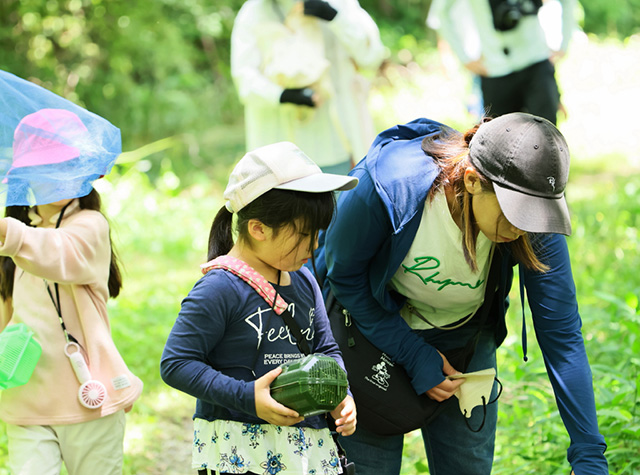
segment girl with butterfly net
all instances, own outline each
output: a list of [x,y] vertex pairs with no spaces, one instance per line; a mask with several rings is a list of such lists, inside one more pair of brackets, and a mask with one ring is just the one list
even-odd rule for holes
[[0,194],[5,207],[5,217],[0,219],[0,330],[21,323],[26,325],[43,349],[29,380],[20,386],[6,385],[0,394],[0,418],[6,423],[11,473],[32,474],[59,474],[63,461],[70,475],[99,472],[111,474],[122,474],[125,415],[142,392],[142,382],[127,367],[111,337],[106,300],[119,294],[122,284],[118,263],[110,238],[109,224],[101,211],[101,199],[92,184],[95,180],[109,173],[121,150],[120,130],[105,120],[30,82],[0,70]]

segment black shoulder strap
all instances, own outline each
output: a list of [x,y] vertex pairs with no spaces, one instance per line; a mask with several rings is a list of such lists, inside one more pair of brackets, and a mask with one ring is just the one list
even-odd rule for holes
[[307,355],[311,354],[310,348],[306,339],[302,333],[300,326],[296,322],[288,309],[281,313],[281,317],[282,317],[285,323],[296,340],[296,344],[299,349],[303,354]]

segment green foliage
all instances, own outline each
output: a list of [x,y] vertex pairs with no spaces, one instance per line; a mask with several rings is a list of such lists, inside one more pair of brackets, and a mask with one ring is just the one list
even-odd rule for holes
[[[108,303],[114,339],[132,370],[145,381],[145,393],[128,416],[125,474],[186,474],[189,456],[193,399],[166,387],[159,378],[158,365],[163,346],[182,299],[199,276],[199,264],[205,259],[207,230],[220,204],[221,191],[231,166],[244,150],[241,110],[229,75],[229,37],[235,15],[244,0],[138,0],[5,0],[0,3],[0,68],[30,79],[112,121],[122,129],[125,153],[110,176],[98,182],[125,270],[125,287],[120,297]],[[575,158],[569,193],[575,234],[569,239],[587,350],[591,360],[600,427],[607,440],[611,474],[640,473],[640,427],[638,386],[640,382],[639,232],[640,226],[640,178],[618,166],[634,142],[614,133],[636,122],[626,103],[617,112],[598,107],[598,115],[616,117],[606,122],[588,115],[593,107],[613,104],[618,96],[604,95],[604,89],[581,89],[588,76],[590,87],[597,76],[592,68],[574,75],[563,96],[570,113],[564,129],[573,134],[572,150],[593,150],[592,136],[618,151],[583,164]],[[466,92],[459,78],[444,77],[434,45],[435,34],[424,26],[430,0],[361,0],[378,24],[391,56],[383,76],[376,78],[371,99],[378,129],[426,115],[463,129],[470,124],[459,96]],[[497,356],[505,389],[501,401],[494,473],[568,474],[565,450],[568,442],[531,328],[528,364],[521,361],[519,297],[514,296],[508,323],[511,333]],[[638,31],[640,0],[583,0],[585,32],[626,37]],[[402,474],[428,473],[421,438],[411,433],[406,437]],[[594,62],[605,64],[622,46],[612,41]],[[623,73],[607,70],[607,93],[614,93]],[[5,431],[0,429],[0,468],[6,465],[7,451]],[[599,133],[584,132],[597,121]],[[620,88],[634,90],[630,79]]]
[[640,33],[640,0],[582,0],[581,3],[584,10],[584,23],[583,27],[586,32],[595,34],[601,36],[614,36],[620,38],[625,38]]
[[[159,1],[143,0],[135,2],[97,0],[8,0],[0,5],[0,68],[34,81],[106,118],[123,130],[123,150],[129,150],[169,137],[175,137],[171,147],[162,151],[161,157],[176,163],[215,162],[215,149],[201,149],[195,146],[210,129],[212,124],[239,122],[242,114],[229,74],[230,34],[236,12],[243,0],[219,2],[164,0]],[[159,173],[161,159],[154,161],[151,171],[154,176]]]
[[640,468],[640,397],[639,393],[640,373],[640,282],[637,271],[640,261],[640,181],[637,175],[624,178],[600,179],[588,187],[596,194],[574,202],[574,213],[581,217],[576,228],[577,236],[573,243],[572,253],[579,256],[583,272],[576,280],[579,290],[584,293],[582,313],[585,320],[585,332],[593,371],[600,426],[609,443],[608,457],[614,473],[636,473]]
[[[200,168],[216,166],[219,144],[210,140],[220,124],[232,126],[242,122],[242,110],[230,77],[230,36],[235,15],[245,0],[224,0],[213,2],[202,0],[141,0],[134,2],[115,0],[6,0],[0,3],[0,68],[36,82],[108,119],[123,130],[123,149],[128,151],[167,139],[169,146],[155,152],[146,170],[154,180],[170,167],[182,181],[189,180],[189,168],[194,165]],[[361,4],[380,26],[382,38],[390,51],[390,61],[402,64],[437,64],[431,57],[435,47],[435,33],[424,24],[432,0],[362,0]],[[583,0],[585,31],[600,34],[613,34],[624,37],[637,32],[640,21],[640,0]],[[242,151],[243,137],[241,132],[233,138],[233,153]]]
[[416,54],[433,49],[436,41],[436,32],[428,28],[425,23],[432,0],[360,0],[360,4],[374,19],[380,28],[382,41],[390,50],[393,60],[402,63],[408,63],[407,53]]

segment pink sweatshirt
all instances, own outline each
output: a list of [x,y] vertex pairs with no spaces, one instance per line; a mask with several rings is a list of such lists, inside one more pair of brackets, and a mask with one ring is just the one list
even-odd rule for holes
[[[47,425],[80,423],[108,415],[131,406],[140,395],[143,387],[142,381],[130,372],[111,338],[107,309],[110,256],[109,228],[105,217],[97,211],[79,209],[77,199],[67,208],[59,229],[54,229],[58,215],[52,217],[49,223],[42,223],[38,215],[31,213],[33,228],[17,220],[9,218],[5,243],[0,243],[0,255],[10,256],[16,264],[13,299],[0,305],[0,330],[13,323],[25,322],[32,330],[44,351],[28,384],[0,392],[0,419],[15,425]],[[64,351],[66,341],[54,306],[45,286],[45,278],[55,298],[54,281],[59,283],[61,311],[68,332],[78,340],[84,352],[92,377],[105,385],[109,394],[105,402],[99,409],[87,409],[80,404],[77,396],[80,384]]]

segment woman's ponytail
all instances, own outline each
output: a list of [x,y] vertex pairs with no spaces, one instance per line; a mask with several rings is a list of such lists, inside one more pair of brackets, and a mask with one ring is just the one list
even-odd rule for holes
[[212,260],[219,256],[228,254],[233,246],[232,225],[233,214],[227,210],[226,206],[222,206],[215,217],[210,230],[208,245],[208,253],[207,260]]

